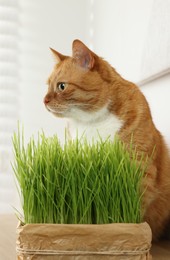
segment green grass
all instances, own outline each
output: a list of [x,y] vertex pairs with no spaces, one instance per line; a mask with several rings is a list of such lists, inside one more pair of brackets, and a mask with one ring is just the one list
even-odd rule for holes
[[122,222],[129,223],[137,223],[141,222],[141,200],[140,185],[143,174],[141,163],[136,163],[137,153],[130,151],[131,157],[122,143],[116,138],[114,142],[108,140],[104,142],[101,140],[97,143],[90,145],[84,139],[80,141],[68,141],[63,147],[60,143],[56,135],[47,139],[43,133],[38,135],[38,140],[31,138],[28,145],[24,145],[24,134],[19,131],[13,135],[13,143],[15,158],[13,165],[14,172],[19,185],[19,189],[24,217],[23,223],[38,223],[95,224],[118,223]]

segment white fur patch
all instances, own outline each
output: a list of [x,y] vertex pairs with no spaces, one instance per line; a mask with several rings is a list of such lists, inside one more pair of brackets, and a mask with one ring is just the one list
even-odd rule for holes
[[71,136],[73,139],[77,137],[80,138],[83,136],[85,136],[89,142],[96,141],[100,138],[102,138],[102,140],[107,140],[105,139],[110,138],[112,141],[114,138],[116,133],[120,130],[123,125],[123,122],[117,116],[113,114],[108,111],[107,107],[105,107],[100,110],[96,112],[86,112],[76,109],[74,110],[76,111],[71,111],[73,116],[74,113],[74,118],[70,123]]

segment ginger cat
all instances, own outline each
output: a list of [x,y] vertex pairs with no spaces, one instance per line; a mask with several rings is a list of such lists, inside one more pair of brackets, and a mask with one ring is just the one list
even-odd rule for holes
[[[114,138],[116,132],[124,143],[130,144],[132,132],[133,134],[133,142],[136,147],[138,152],[152,158],[150,165],[148,166],[142,187],[146,190],[143,199],[143,210],[144,220],[150,224],[153,234],[154,241],[161,236],[170,218],[170,157],[165,143],[160,133],[154,125],[148,104],[144,96],[136,85],[122,78],[106,61],[99,57],[80,41],[76,39],[73,43],[73,53],[72,57],[65,56],[52,49],[51,49],[57,61],[53,71],[48,80],[48,92],[44,99],[44,104],[49,111],[56,116],[69,118],[74,129],[78,129],[79,134],[85,133],[89,140],[96,138],[100,135],[103,139],[109,137]],[[155,146],[154,155],[152,154]]]

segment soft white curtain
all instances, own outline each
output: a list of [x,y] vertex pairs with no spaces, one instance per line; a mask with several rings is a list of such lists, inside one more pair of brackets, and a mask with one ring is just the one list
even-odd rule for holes
[[19,23],[19,11],[18,0],[0,0],[0,213],[5,212],[11,212],[15,196],[14,187],[13,189],[14,183],[13,177],[11,173],[11,164],[10,162],[12,157],[11,138],[13,132],[16,127],[16,123],[17,121],[19,108],[18,97],[19,93],[18,86],[18,49],[19,37],[18,33]]

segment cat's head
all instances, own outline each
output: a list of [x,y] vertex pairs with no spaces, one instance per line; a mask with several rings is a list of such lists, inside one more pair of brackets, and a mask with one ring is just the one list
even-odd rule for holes
[[51,49],[54,55],[56,60],[56,64],[48,80],[48,91],[44,99],[44,103],[46,107],[50,112],[59,117],[66,117],[81,120],[81,116],[83,113],[87,114],[92,114],[97,112],[107,107],[109,103],[109,87],[110,81],[114,80],[112,77],[113,70],[109,64],[99,57],[85,46],[80,40],[74,40],[72,47],[72,57],[65,56],[52,49]]

